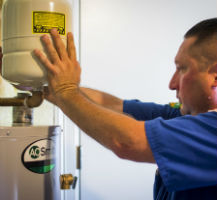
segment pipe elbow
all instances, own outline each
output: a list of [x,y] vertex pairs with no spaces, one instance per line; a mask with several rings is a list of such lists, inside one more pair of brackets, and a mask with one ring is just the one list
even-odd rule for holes
[[42,91],[31,91],[32,95],[33,96],[28,96],[26,99],[26,106],[30,108],[32,108],[37,107],[41,105],[44,99],[44,96]]

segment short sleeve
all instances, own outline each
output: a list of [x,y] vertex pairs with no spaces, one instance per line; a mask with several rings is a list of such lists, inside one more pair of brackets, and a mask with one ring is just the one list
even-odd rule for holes
[[123,112],[128,114],[135,118],[135,119],[144,121],[153,119],[158,117],[162,117],[164,119],[170,119],[176,117],[181,116],[180,110],[179,109],[175,109],[173,108],[168,105],[162,105],[154,103],[148,102],[142,102],[138,100],[124,100],[123,105]]
[[159,118],[145,122],[146,134],[152,151],[160,172],[162,178],[165,185],[169,191],[176,191],[208,186],[217,184],[217,112],[212,112],[210,113],[206,113],[195,116],[188,115],[168,120],[166,120]]

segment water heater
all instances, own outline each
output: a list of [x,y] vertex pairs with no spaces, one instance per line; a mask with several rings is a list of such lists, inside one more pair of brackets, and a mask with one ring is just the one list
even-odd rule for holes
[[72,32],[72,13],[70,0],[5,0],[2,9],[2,47],[3,55],[2,74],[4,78],[13,84],[19,86],[24,89],[38,89],[47,84],[46,77],[46,71],[34,56],[32,52],[36,47],[46,53],[40,40],[40,36],[43,34],[48,34],[52,28],[56,28],[66,45],[66,36],[67,32]]
[[60,143],[60,135],[61,131],[59,126],[22,126],[6,127],[0,126],[0,195],[1,195],[0,199],[5,200],[61,200],[60,191],[60,183],[59,179],[60,175],[60,151],[59,147]]

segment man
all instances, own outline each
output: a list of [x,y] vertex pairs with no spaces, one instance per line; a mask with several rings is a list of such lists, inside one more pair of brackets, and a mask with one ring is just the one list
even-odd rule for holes
[[42,54],[40,50],[35,50],[34,53],[44,65],[48,72],[48,90],[46,90],[46,98],[62,109],[64,113],[86,133],[100,143],[111,150],[121,158],[142,162],[157,163],[159,169],[156,174],[156,178],[154,192],[154,199],[159,200],[212,200],[217,199],[217,18],[205,20],[192,27],[186,34],[183,42],[175,58],[176,70],[170,82],[169,88],[177,91],[177,97],[182,105],[181,108],[173,108],[168,105],[159,105],[152,103],[143,103],[137,100],[126,101],[99,91],[79,87],[81,69],[76,59],[75,49],[72,34],[68,32],[67,39],[67,50],[56,30],[51,30],[51,36],[54,43],[54,46],[47,35],[42,36],[42,41],[46,48],[49,55],[49,59]]

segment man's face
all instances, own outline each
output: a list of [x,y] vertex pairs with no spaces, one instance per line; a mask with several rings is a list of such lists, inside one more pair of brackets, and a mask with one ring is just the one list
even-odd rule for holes
[[191,37],[184,40],[184,41],[180,47],[178,52],[175,58],[176,70],[169,84],[169,88],[176,91],[177,97],[182,105],[181,112],[183,115],[188,114],[196,115],[196,114],[208,111],[209,109],[209,97],[211,90],[210,76],[207,70],[200,70],[199,65],[199,61],[195,58],[194,58],[189,54],[189,50],[191,46],[194,42],[196,38]]

